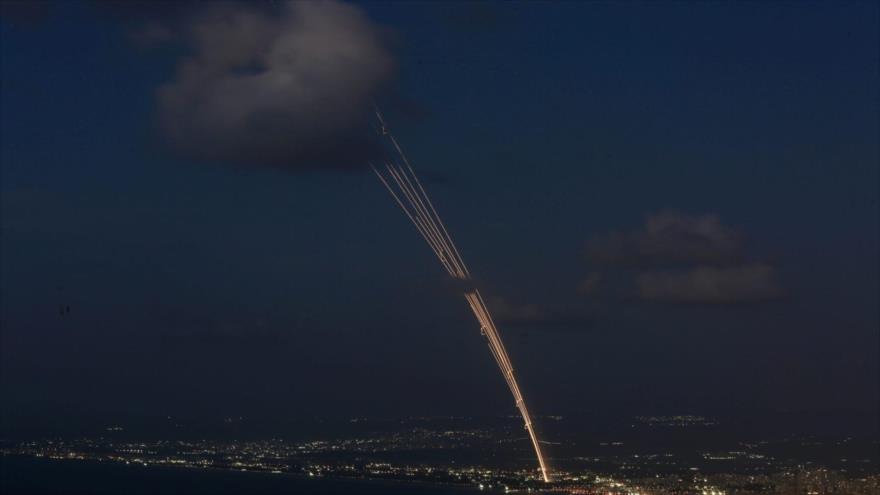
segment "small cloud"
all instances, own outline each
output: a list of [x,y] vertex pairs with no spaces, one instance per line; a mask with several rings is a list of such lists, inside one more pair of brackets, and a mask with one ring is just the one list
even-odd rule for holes
[[700,263],[715,264],[727,264],[736,262],[742,257],[743,237],[739,231],[733,228],[723,225],[716,215],[691,216],[671,211],[663,211],[648,216],[642,228],[631,232],[616,232],[594,237],[586,242],[586,256],[593,264],[604,266],[624,266],[647,267]]
[[650,271],[639,274],[636,279],[637,295],[644,300],[661,302],[707,304],[728,304],[764,301],[778,298],[783,295],[775,268],[766,264],[753,263],[731,267],[718,267],[704,266],[682,271]]
[[726,225],[715,214],[689,215],[666,210],[648,215],[642,227],[628,232],[616,232],[595,236],[586,242],[586,256],[593,266],[601,269],[601,278],[597,272],[583,280],[579,287],[581,293],[597,296],[600,288],[604,296],[631,298],[634,294],[637,300],[673,303],[721,304],[772,300],[783,294],[775,268],[769,264],[749,260],[745,253],[743,235],[740,230]]

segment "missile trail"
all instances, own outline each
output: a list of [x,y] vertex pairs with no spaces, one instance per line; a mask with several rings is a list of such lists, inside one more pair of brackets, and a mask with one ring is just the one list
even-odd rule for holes
[[[387,138],[393,152],[391,157],[383,161],[381,168],[370,164],[373,171],[431,249],[449,275],[457,280],[470,280],[470,273],[446,228],[415,172],[393,135],[388,131],[381,114],[376,110],[376,116],[381,127],[378,131],[379,135]],[[543,480],[549,482],[548,470],[534,429],[532,420],[515,376],[512,364],[497,328],[481,295],[476,288],[468,288],[464,296],[479,324],[481,331],[486,337],[488,346],[493,357],[498,365],[514,399],[516,407],[520,413],[537,457]]]

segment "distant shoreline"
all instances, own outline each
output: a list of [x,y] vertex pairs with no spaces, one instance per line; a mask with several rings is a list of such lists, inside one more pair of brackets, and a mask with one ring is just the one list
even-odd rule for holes
[[[1,454],[0,459],[0,489],[4,494],[23,493],[49,493],[41,491],[31,491],[28,487],[7,486],[16,476],[11,476],[10,461],[14,464],[22,463],[34,465],[41,464],[51,469],[58,468],[112,469],[136,475],[150,473],[170,473],[174,475],[197,476],[210,473],[210,476],[250,476],[251,480],[291,481],[305,488],[315,488],[314,493],[326,493],[322,490],[327,484],[343,488],[338,485],[363,485],[366,493],[374,493],[372,488],[378,488],[411,489],[426,493],[444,494],[481,492],[478,488],[467,484],[437,483],[421,480],[390,479],[363,477],[327,476],[323,475],[311,476],[299,473],[286,471],[277,472],[241,469],[230,469],[208,466],[201,468],[156,464],[140,465],[134,463],[130,464],[109,460],[87,459],[57,459],[19,454]],[[172,493],[210,493],[202,491],[184,491],[174,488]],[[268,492],[257,491],[256,493],[276,493],[273,489]],[[94,493],[112,493],[98,490]],[[225,491],[221,493],[238,493]]]

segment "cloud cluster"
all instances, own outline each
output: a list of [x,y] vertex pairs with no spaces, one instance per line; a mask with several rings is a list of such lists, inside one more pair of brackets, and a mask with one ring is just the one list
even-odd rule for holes
[[[656,302],[704,304],[726,304],[764,301],[780,297],[783,293],[776,269],[769,264],[747,261],[744,252],[743,236],[739,230],[726,226],[714,215],[691,216],[669,211],[648,215],[643,228],[634,231],[597,236],[587,241],[585,250],[588,260],[595,266],[608,270],[621,270],[617,278],[631,278],[635,289],[630,289],[638,299]],[[595,292],[599,276],[594,273],[582,285],[590,289],[587,293]]]
[[278,12],[271,13],[238,4],[220,4],[196,18],[183,30],[192,52],[180,60],[174,80],[159,87],[157,98],[159,125],[172,146],[190,156],[200,159],[246,165],[266,165],[295,170],[360,168],[375,151],[367,120],[373,99],[393,75],[394,61],[383,40],[382,32],[357,7],[334,1],[285,3]]
[[642,229],[630,232],[617,232],[595,237],[586,242],[586,255],[591,262],[601,265],[642,266],[652,266],[672,264],[688,264],[696,262],[713,263],[727,263],[740,259],[743,246],[743,237],[740,232],[721,223],[716,215],[688,216],[669,211],[664,211],[648,216]]
[[663,302],[702,303],[723,304],[762,301],[776,298],[782,295],[776,271],[773,267],[762,263],[753,263],[732,267],[711,267],[703,266],[684,271],[661,272],[653,271],[639,274],[636,279],[637,295],[645,300]]

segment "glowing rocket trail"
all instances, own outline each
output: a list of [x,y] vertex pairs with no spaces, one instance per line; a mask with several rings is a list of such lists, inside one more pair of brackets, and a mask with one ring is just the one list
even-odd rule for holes
[[[398,205],[417,229],[451,277],[460,280],[470,280],[470,274],[451,237],[410,164],[393,135],[387,129],[380,113],[375,111],[381,127],[379,134],[389,140],[394,152],[392,158],[384,161],[381,168],[371,164],[372,169]],[[502,373],[515,400],[515,404],[523,419],[538,460],[543,480],[549,482],[548,470],[523,396],[515,377],[511,361],[503,344],[500,335],[480,293],[476,288],[466,290],[464,296],[480,325],[482,333],[486,336],[490,350]]]

